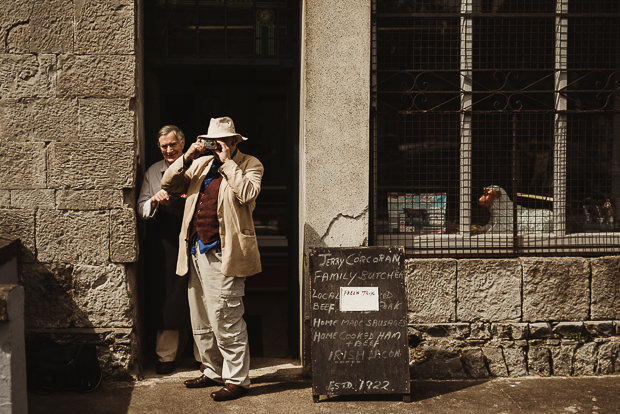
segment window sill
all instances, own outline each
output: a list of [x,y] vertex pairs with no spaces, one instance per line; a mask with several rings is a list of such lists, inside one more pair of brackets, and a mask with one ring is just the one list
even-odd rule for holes
[[411,233],[387,234],[380,234],[376,236],[375,244],[379,246],[403,246],[408,254],[415,256],[491,255],[538,254],[599,254],[620,253],[620,232],[606,232],[604,233],[576,233],[564,235],[558,235],[554,233],[518,235],[517,240],[517,248],[515,249],[513,235],[508,233],[464,235],[458,234],[427,234],[423,235]]

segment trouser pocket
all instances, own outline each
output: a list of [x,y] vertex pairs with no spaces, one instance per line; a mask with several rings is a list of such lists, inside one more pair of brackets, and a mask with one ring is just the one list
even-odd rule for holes
[[226,295],[221,297],[221,306],[217,323],[218,327],[218,340],[222,343],[230,343],[237,342],[242,338],[246,338],[246,325],[243,319],[244,309],[244,305],[241,296],[230,296]]

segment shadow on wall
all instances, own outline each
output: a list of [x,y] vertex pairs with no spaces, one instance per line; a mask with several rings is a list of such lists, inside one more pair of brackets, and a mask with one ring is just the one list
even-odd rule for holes
[[27,331],[38,330],[72,328],[92,328],[93,326],[85,312],[74,301],[75,293],[74,280],[74,266],[70,264],[30,262],[21,264],[20,275],[20,282],[25,288],[25,315],[26,327]]
[[29,262],[20,264],[20,283],[25,287],[25,322],[27,338],[47,336],[56,342],[98,344],[98,354],[103,369],[108,377],[129,377],[126,372],[131,349],[131,329],[114,329],[131,326],[129,299],[125,281],[124,265],[110,264],[100,266],[73,264]]
[[[411,378],[420,379],[457,379],[484,378],[490,377],[482,353],[479,349],[479,358],[465,358],[458,349],[450,346],[436,346],[418,347],[423,341],[421,333],[410,330],[408,341],[410,352],[410,374]],[[440,328],[436,328],[431,333],[440,337],[445,337],[449,334]]]
[[[126,285],[124,265],[110,264],[96,266],[92,265],[57,263],[42,263],[33,259],[31,253],[22,247],[19,265],[19,283],[24,286],[25,293],[24,308],[26,346],[29,351],[26,362],[30,376],[38,370],[37,361],[41,354],[59,344],[86,344],[86,348],[96,350],[96,355],[105,379],[122,379],[131,380],[127,370],[131,353],[131,329],[114,329],[115,325],[107,321],[114,321],[121,326],[130,326],[131,309]],[[30,387],[37,383],[35,378],[28,378],[30,394],[34,391]],[[47,405],[43,396],[37,404]],[[125,406],[129,405],[130,395],[125,399]],[[57,389],[62,389],[64,384],[58,384]],[[37,412],[37,408],[31,406],[32,412]],[[46,407],[44,412],[49,412],[50,407]]]

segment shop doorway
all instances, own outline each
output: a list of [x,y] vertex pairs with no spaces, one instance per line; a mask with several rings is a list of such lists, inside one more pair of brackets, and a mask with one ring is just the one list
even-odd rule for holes
[[[299,326],[299,296],[297,256],[298,136],[299,93],[298,46],[298,3],[285,1],[264,3],[245,0],[223,1],[162,1],[145,3],[145,57],[144,61],[145,167],[159,160],[161,156],[154,144],[158,129],[165,124],[179,125],[186,135],[186,148],[199,134],[206,133],[210,117],[229,116],[234,120],[237,130],[250,139],[239,146],[241,151],[258,157],[264,165],[265,172],[254,216],[264,272],[247,279],[245,303],[251,355],[270,357],[294,357],[298,356]],[[145,330],[143,337],[145,355],[153,355],[154,328],[146,308],[142,313]],[[144,275],[143,297],[149,293],[148,275]]]

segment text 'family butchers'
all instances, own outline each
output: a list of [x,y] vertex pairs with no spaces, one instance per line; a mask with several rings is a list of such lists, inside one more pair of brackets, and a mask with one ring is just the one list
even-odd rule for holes
[[389,272],[381,271],[362,271],[361,273],[357,272],[342,272],[330,273],[317,270],[313,276],[313,283],[323,282],[346,281],[348,286],[355,280],[384,280],[403,279],[405,275],[405,271],[393,271]]

